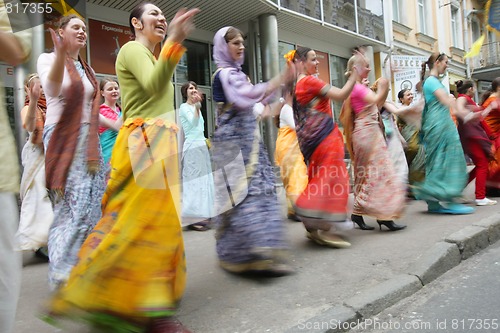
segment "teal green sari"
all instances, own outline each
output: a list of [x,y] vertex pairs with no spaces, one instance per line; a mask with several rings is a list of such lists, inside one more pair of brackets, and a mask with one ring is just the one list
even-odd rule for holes
[[415,184],[413,191],[416,198],[422,200],[452,202],[454,198],[460,198],[467,183],[468,177],[466,167],[466,162],[464,154],[457,129],[451,117],[449,108],[438,101],[433,93],[438,89],[445,89],[442,84],[436,77],[432,76],[425,80],[423,90],[426,103],[423,111],[421,132],[423,145],[425,150],[425,180]]
[[107,130],[100,134],[100,141],[102,149],[102,153],[104,160],[104,165],[108,165],[109,164],[112,152],[116,139],[118,132],[115,131],[111,129],[107,129]]

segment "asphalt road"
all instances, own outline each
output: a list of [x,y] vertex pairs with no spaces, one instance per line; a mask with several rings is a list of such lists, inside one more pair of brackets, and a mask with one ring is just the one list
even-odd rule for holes
[[451,270],[410,297],[385,310],[375,317],[362,321],[358,327],[350,331],[360,333],[406,333],[417,332],[462,333],[476,332],[481,333],[500,332],[500,243],[497,243],[485,251],[465,261]]

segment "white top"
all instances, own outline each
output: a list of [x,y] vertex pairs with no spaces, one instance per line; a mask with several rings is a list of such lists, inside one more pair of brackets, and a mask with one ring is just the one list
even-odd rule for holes
[[295,130],[295,124],[294,119],[293,110],[291,106],[287,104],[284,104],[280,112],[280,121],[279,128],[287,126],[294,130]]
[[265,107],[265,105],[263,103],[259,102],[255,104],[253,108],[253,114],[255,118],[257,118],[261,116],[264,111]]
[[[56,124],[59,120],[65,104],[65,90],[69,88],[70,84],[69,74],[66,68],[64,70],[64,75],[62,84],[48,80],[48,76],[56,57],[55,53],[44,53],[39,56],[37,63],[37,71],[40,78],[41,84],[45,94],[47,103],[47,108],[45,125]],[[86,75],[83,75],[82,80],[84,87],[84,92],[82,116],[81,123],[90,123],[90,117],[93,99],[92,98],[94,91],[93,87]]]

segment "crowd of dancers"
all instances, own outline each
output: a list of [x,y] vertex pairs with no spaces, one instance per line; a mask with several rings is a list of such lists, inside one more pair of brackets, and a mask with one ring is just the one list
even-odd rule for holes
[[[272,165],[260,135],[260,119],[273,116],[279,129],[275,157],[286,192],[288,217],[304,224],[307,238],[323,247],[344,248],[352,245],[338,233],[355,225],[364,230],[376,229],[364,221],[364,216],[375,218],[380,230],[399,231],[407,226],[394,222],[402,217],[408,197],[426,201],[429,213],[470,214],[475,208],[459,202],[469,181],[476,180],[475,205],[480,206],[497,204],[485,196],[489,188],[500,188],[500,112],[498,103],[500,78],[495,79],[479,105],[474,102],[474,82],[457,81],[458,98],[451,98],[438,78],[447,70],[448,57],[441,53],[432,54],[422,68],[421,92],[424,98],[414,104],[412,91],[404,89],[397,94],[399,103],[388,102],[389,80],[381,77],[369,87],[370,63],[359,48],[348,61],[345,86],[335,87],[318,79],[318,59],[313,49],[301,46],[286,55],[287,64],[281,73],[267,82],[253,85],[241,68],[244,61],[244,34],[236,27],[224,27],[215,33],[212,52],[218,70],[212,76],[212,90],[217,114],[216,129],[211,142],[204,137],[203,98],[195,82],[189,81],[180,88],[184,101],[179,110],[180,127],[176,124],[172,75],[186,49],[181,44],[194,28],[193,21],[199,9],[181,9],[167,25],[163,12],[153,3],[140,3],[130,13],[129,23],[134,40],[122,46],[116,60],[117,80],[106,78],[99,83],[92,68],[78,55],[87,42],[86,25],[80,16],[62,16],[57,30],[50,30],[55,50],[38,57],[37,74],[30,74],[25,81],[26,103],[20,114],[29,136],[22,153],[21,216],[16,238],[18,250],[32,250],[49,259],[49,284],[53,292],[46,310],[47,319],[79,317],[109,332],[189,332],[174,316],[187,281],[182,226],[201,231],[215,224],[216,250],[220,266],[230,273],[282,276],[294,271],[287,261],[288,248]],[[340,127],[332,118],[331,101],[343,102]],[[16,193],[16,186],[1,171],[2,191]],[[178,130],[183,129],[183,152],[178,153]],[[345,166],[346,147],[352,162],[352,171]],[[476,167],[468,175],[466,154]],[[348,216],[350,192],[354,197],[352,215]],[[155,47],[163,42],[158,58],[154,56]],[[6,332],[13,321],[2,320]],[[16,51],[27,56],[27,46]],[[13,39],[23,45],[18,34]]]

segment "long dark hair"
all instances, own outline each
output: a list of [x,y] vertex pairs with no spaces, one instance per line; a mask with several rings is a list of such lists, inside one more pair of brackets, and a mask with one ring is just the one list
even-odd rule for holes
[[307,47],[300,46],[298,47],[297,47],[294,58],[296,60],[303,61],[307,59],[307,56],[308,52],[312,51],[312,49]]
[[406,91],[410,91],[410,89],[409,88],[405,88],[405,89],[400,90],[397,96],[399,101],[402,103],[402,99],[404,98],[404,95]]
[[460,94],[464,94],[468,91],[467,90],[474,86],[474,83],[470,80],[458,80],[454,82],[457,88],[457,92]]
[[489,89],[483,93],[482,97],[481,95],[481,100],[480,104],[482,105],[490,96],[494,91],[495,93],[500,85],[500,77],[498,77],[493,80],[491,85]]
[[198,88],[197,84],[193,81],[189,81],[185,83],[181,86],[181,94],[183,98],[183,101],[186,102],[187,100],[187,91],[190,85],[192,85],[196,88],[194,89],[198,89]]

